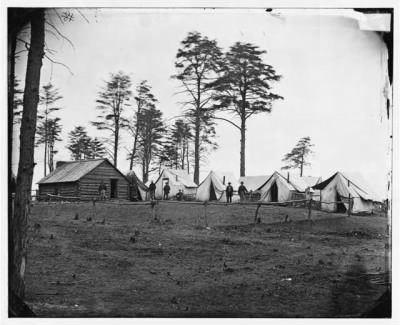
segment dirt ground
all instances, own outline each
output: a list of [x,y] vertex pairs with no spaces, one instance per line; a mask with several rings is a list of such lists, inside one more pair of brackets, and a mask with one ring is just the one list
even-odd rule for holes
[[207,218],[204,218],[204,206],[194,204],[162,203],[157,206],[157,220],[153,220],[150,206],[99,204],[94,209],[91,203],[34,203],[29,224],[28,261],[26,273],[26,300],[39,317],[255,317],[358,317],[387,289],[389,250],[385,216],[376,214],[371,216],[350,216],[312,211],[312,222],[307,221],[307,210],[303,208],[273,207],[262,207],[259,212],[261,223],[254,224],[255,207],[234,205],[207,206]]

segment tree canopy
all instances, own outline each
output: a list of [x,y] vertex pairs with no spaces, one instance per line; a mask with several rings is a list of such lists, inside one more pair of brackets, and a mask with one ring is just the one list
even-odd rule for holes
[[217,111],[225,111],[231,113],[239,118],[239,124],[230,119],[219,117],[215,118],[224,120],[232,125],[241,132],[240,171],[240,176],[245,176],[245,155],[246,133],[246,120],[255,114],[271,112],[273,101],[284,98],[272,92],[272,83],[280,80],[281,76],[278,75],[273,67],[263,61],[263,56],[266,52],[255,45],[247,43],[236,42],[224,56],[224,63],[219,71],[220,77],[216,80],[207,86],[216,91],[212,97],[214,104],[213,109]]
[[[185,117],[187,118],[194,133],[194,182],[199,184],[200,166],[201,156],[205,146],[215,134],[214,129],[213,111],[211,109],[210,103],[213,93],[213,89],[209,86],[217,77],[217,73],[222,63],[222,51],[218,46],[216,40],[211,40],[207,37],[202,35],[198,32],[190,32],[185,39],[181,42],[181,46],[178,50],[176,57],[175,66],[178,74],[171,76],[180,82],[181,86],[181,93],[186,95],[186,99],[182,103]],[[207,138],[207,141],[202,141],[202,138]]]
[[308,166],[311,164],[307,160],[309,155],[314,152],[310,148],[314,146],[311,142],[311,138],[307,136],[300,139],[296,145],[292,150],[292,151],[286,154],[282,161],[288,163],[281,168],[284,170],[291,169],[295,169],[300,168],[300,176],[303,176],[303,170],[304,166]]
[[119,72],[111,74],[109,79],[102,88],[98,95],[96,102],[98,104],[96,108],[101,112],[97,117],[98,120],[91,123],[98,129],[108,131],[112,136],[112,157],[115,168],[117,167],[121,125],[123,121],[122,118],[122,114],[126,107],[130,105],[131,95],[132,95],[131,86],[131,77],[120,70]]

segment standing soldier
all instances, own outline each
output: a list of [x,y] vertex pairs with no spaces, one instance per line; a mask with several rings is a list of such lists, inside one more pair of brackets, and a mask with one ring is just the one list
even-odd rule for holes
[[228,186],[226,187],[226,191],[227,203],[232,203],[233,189],[233,187],[232,187],[230,182],[228,182]]
[[101,184],[99,186],[99,190],[100,200],[106,200],[106,192],[107,188],[103,181],[101,181]]
[[168,200],[169,198],[170,187],[168,183],[167,181],[164,187],[164,200]]
[[246,187],[245,188],[244,183],[242,180],[240,187],[239,185],[238,192],[240,197],[240,201],[244,201],[245,197],[245,194],[249,192],[248,191]]
[[155,193],[156,187],[153,181],[154,180],[152,180],[149,186],[150,196],[150,200],[154,200],[155,198]]

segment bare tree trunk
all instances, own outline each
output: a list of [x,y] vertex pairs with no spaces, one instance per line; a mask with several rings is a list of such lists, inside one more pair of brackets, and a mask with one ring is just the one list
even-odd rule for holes
[[146,175],[145,163],[145,159],[143,156],[142,161],[142,173],[143,183],[146,183],[148,179],[147,180],[148,176],[149,175]]
[[199,182],[200,162],[200,129],[201,125],[200,112],[200,102],[201,104],[200,95],[200,79],[197,79],[197,91],[196,110],[195,131],[195,150],[194,157],[195,161],[194,168],[194,181],[198,186]]
[[54,143],[49,143],[49,154],[48,152],[49,158],[49,171],[50,173],[53,172],[54,168]]
[[303,159],[301,159],[300,172],[300,177],[304,176],[303,175],[303,171],[304,159],[304,153],[305,149],[303,147],[303,154],[301,158]]
[[182,151],[181,158],[181,169],[185,170],[185,164],[186,150],[186,146],[185,139],[182,139],[181,142],[181,153]]
[[133,164],[136,153],[137,147],[137,127],[136,129],[136,133],[134,139],[134,143],[132,151],[130,158],[130,165],[129,170],[132,170],[133,168]]
[[[45,129],[45,133],[44,150],[44,176],[46,176],[47,172],[46,167],[47,169],[47,155],[48,139],[48,135],[47,131],[48,125],[48,115],[47,106],[47,102],[46,103],[45,120],[44,125]],[[47,100],[47,98],[45,99]]]
[[30,198],[34,165],[34,141],[36,129],[37,109],[39,98],[40,74],[44,52],[44,40],[45,36],[44,29],[44,8],[34,12],[30,18],[31,26],[31,36],[25,81],[25,85],[23,101],[23,109],[21,125],[20,142],[20,157],[18,167],[14,214],[12,221],[12,231],[13,245],[9,249],[11,256],[10,260],[12,271],[9,276],[11,280],[9,284],[16,295],[23,299],[25,291],[24,276],[27,256],[26,247],[27,221],[29,212]]
[[138,110],[136,115],[137,117],[135,127],[135,131],[134,142],[132,152],[130,159],[130,170],[134,169],[133,168],[133,164],[136,153],[137,147],[138,134],[139,124],[139,115],[141,110],[140,103],[139,101],[138,106]]
[[245,155],[246,135],[246,119],[244,118],[242,118],[241,122],[241,126],[240,130],[241,134],[240,145],[240,177],[245,176]]
[[15,291],[12,280],[15,269],[13,258],[14,247],[13,226],[12,228],[13,220],[13,203],[12,192],[14,191],[11,187],[13,177],[12,168],[13,144],[13,128],[14,106],[14,98],[15,66],[15,57],[17,30],[15,26],[10,26],[11,15],[9,11],[8,18],[9,28],[8,37],[8,185],[9,189],[8,194],[8,241],[9,255],[8,259],[9,291],[9,309],[15,309],[15,304],[10,297],[13,293]]
[[14,110],[15,74],[15,61],[16,41],[17,35],[16,31],[12,31],[9,36],[8,45],[8,151],[9,155],[8,157],[9,175],[9,179],[11,179],[12,153],[13,126]]
[[195,151],[194,156],[195,160],[194,169],[194,182],[197,184],[199,184],[199,177],[200,149],[200,119],[198,115],[196,116],[195,135]]
[[188,174],[190,174],[190,170],[189,157],[189,142],[190,141],[186,140],[186,160],[187,170]]
[[118,147],[119,129],[119,123],[120,122],[116,121],[114,137],[114,167],[117,168],[117,163]]

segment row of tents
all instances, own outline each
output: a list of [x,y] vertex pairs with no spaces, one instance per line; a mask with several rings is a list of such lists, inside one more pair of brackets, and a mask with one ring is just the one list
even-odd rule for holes
[[[338,172],[323,181],[321,177],[302,177],[295,175],[284,176],[277,171],[270,175],[241,177],[237,180],[232,173],[210,171],[203,181],[197,186],[186,172],[182,170],[164,169],[155,182],[156,187],[155,198],[162,199],[164,186],[167,181],[171,187],[170,197],[175,196],[180,189],[185,196],[200,201],[217,201],[226,202],[225,190],[229,181],[235,190],[232,200],[234,202],[240,200],[237,190],[242,181],[249,192],[257,194],[257,200],[263,202],[285,202],[312,196],[313,200],[320,201],[322,210],[344,212],[349,209],[349,202],[351,202],[351,213],[371,213],[376,203],[381,201],[378,197],[363,179],[358,175]],[[135,177],[138,181],[138,188],[142,198],[148,198],[147,188],[132,171],[129,177]]]
[[[235,191],[232,201],[238,201],[239,197],[237,191],[241,181],[258,202],[283,202],[300,199],[304,199],[307,195],[312,195],[313,199],[320,201],[322,209],[330,211],[347,211],[349,207],[349,198],[351,198],[351,213],[372,212],[375,203],[380,201],[365,181],[358,176],[338,172],[324,181],[319,177],[301,177],[293,175],[284,176],[277,171],[271,175],[242,177],[238,179],[231,173],[227,173],[211,171],[199,185],[195,184],[186,171],[164,168],[154,182],[156,186],[155,199],[163,199],[163,187],[168,182],[170,189],[170,197],[174,197],[181,189],[186,199],[201,201],[219,201],[226,202],[225,188],[230,182]],[[39,188],[37,198],[41,201],[53,196],[76,197],[81,200],[91,200],[98,195],[100,183],[107,187],[107,199],[116,199],[147,200],[150,198],[148,187],[136,175],[133,171],[124,176],[108,159],[96,159],[92,160],[65,162],[58,162],[55,170],[38,182]]]

